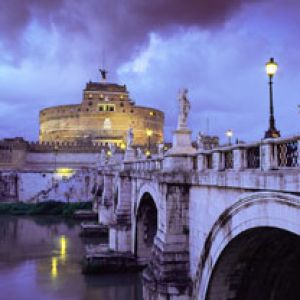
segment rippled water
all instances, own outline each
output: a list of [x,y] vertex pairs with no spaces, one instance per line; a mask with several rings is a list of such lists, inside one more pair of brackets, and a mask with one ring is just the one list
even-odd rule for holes
[[[69,300],[138,300],[142,299],[140,276],[136,274],[112,275],[98,275],[88,276],[81,274],[80,262],[84,253],[84,242],[79,236],[79,223],[72,221],[66,221],[58,218],[46,217],[30,218],[24,217],[0,216],[0,299],[7,300]],[[93,240],[85,240],[85,243],[100,242]]]

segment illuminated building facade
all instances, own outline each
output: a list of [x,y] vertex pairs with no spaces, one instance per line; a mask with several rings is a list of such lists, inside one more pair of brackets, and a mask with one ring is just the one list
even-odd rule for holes
[[151,144],[163,143],[164,112],[153,108],[138,106],[130,98],[126,86],[107,82],[104,80],[101,82],[88,82],[83,92],[83,99],[80,104],[64,105],[47,108],[40,111],[40,129],[39,142],[86,142],[99,143],[103,145],[108,144],[114,144],[119,146],[126,143],[127,132],[130,127],[133,127],[134,139],[134,145],[144,146],[149,143],[149,138],[146,131],[152,130]]

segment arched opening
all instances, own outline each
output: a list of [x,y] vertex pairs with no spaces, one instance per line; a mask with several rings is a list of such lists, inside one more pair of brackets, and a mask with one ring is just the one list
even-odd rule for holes
[[136,227],[136,254],[137,258],[141,264],[147,264],[150,258],[154,240],[157,230],[157,224],[158,214],[156,206],[154,201],[152,197],[149,193],[145,193],[142,197],[140,203],[137,214]]
[[281,229],[269,227],[260,227],[248,230],[242,233],[232,240],[226,247],[220,256],[213,270],[206,296],[206,300],[221,300],[225,299],[236,300],[267,300],[289,300],[300,299],[300,286],[299,282],[300,274],[300,237],[293,233]]

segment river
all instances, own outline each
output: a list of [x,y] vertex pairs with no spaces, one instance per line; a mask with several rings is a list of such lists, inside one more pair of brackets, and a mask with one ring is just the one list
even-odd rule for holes
[[141,280],[139,274],[105,275],[82,275],[80,262],[83,257],[85,244],[100,242],[93,239],[83,239],[79,237],[80,226],[78,222],[71,220],[65,220],[61,218],[45,216],[37,217],[0,216],[0,300],[7,300],[130,300],[142,300]]

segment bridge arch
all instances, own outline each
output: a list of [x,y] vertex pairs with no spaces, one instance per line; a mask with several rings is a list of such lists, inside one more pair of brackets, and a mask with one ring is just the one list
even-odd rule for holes
[[[296,262],[300,260],[300,237],[300,197],[287,194],[271,192],[259,192],[244,196],[222,213],[214,224],[206,239],[199,261],[194,286],[194,299],[200,300],[231,299],[274,299],[293,299],[291,295],[296,293],[299,297],[300,291],[297,284],[293,284],[293,280],[300,277],[300,268]],[[286,278],[282,272],[283,266],[291,277],[289,288],[281,289],[281,285]],[[261,281],[265,283],[264,288],[265,294],[258,292]],[[250,277],[247,273],[253,272]],[[247,290],[246,286],[253,288]]]
[[149,193],[151,196],[155,204],[157,209],[159,208],[159,198],[160,200],[158,188],[153,182],[145,182],[140,185],[138,189],[136,204],[136,209],[135,214],[136,214],[143,196],[146,194],[144,193]]
[[157,202],[153,196],[153,194],[149,192],[149,188],[144,188],[139,191],[144,193],[138,197],[136,212],[136,216],[135,223],[136,223],[135,230],[135,253],[140,263],[146,265],[149,261],[150,258],[155,236],[157,232],[158,226],[158,211]]

